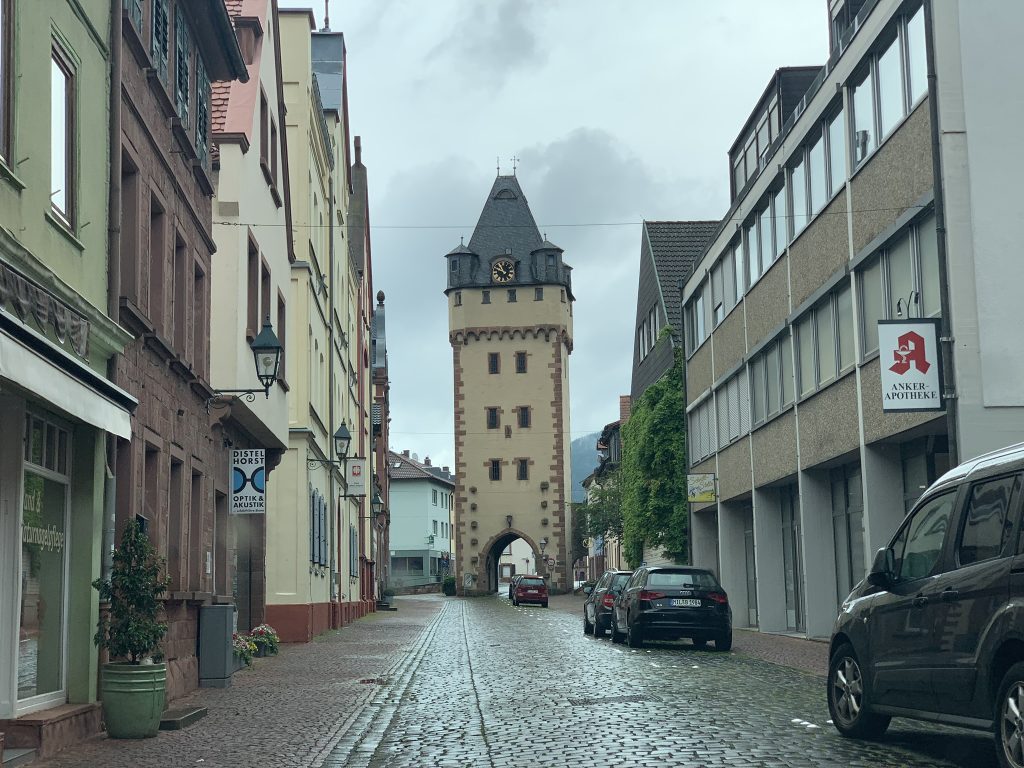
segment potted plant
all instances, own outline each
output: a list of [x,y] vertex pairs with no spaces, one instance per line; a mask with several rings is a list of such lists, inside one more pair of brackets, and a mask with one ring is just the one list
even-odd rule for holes
[[260,657],[275,655],[278,653],[280,639],[274,628],[267,624],[261,624],[253,629],[250,634],[250,638],[256,646],[257,650],[256,655]]
[[442,586],[443,593],[447,596],[454,596],[456,593],[456,581],[454,576],[446,576],[443,581]]
[[232,642],[233,652],[236,663],[236,669],[240,669],[243,666],[251,667],[258,650],[256,643],[248,636],[235,632],[232,636]]
[[106,731],[113,738],[145,738],[157,735],[165,703],[166,663],[154,663],[153,657],[168,628],[167,624],[157,619],[161,606],[160,595],[166,591],[169,579],[161,574],[163,562],[136,520],[132,520],[124,529],[120,545],[114,552],[110,581],[98,579],[92,584],[99,592],[101,600],[109,603],[109,612],[100,617],[95,643],[108,651],[112,661],[102,667],[100,690]]

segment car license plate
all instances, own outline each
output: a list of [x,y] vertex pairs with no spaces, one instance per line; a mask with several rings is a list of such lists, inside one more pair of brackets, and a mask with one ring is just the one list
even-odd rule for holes
[[669,602],[672,607],[701,607],[701,599],[686,598],[684,599],[673,599]]
[[535,589],[530,589],[526,590],[527,594],[537,594],[538,591]]

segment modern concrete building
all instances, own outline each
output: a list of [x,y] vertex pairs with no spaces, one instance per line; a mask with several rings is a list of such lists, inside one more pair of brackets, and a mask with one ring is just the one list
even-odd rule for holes
[[0,426],[0,733],[7,732],[6,747],[33,748],[40,757],[100,730],[96,690],[99,654],[92,640],[99,612],[98,594],[90,583],[101,575],[103,554],[112,543],[115,493],[111,447],[133,439],[131,416],[137,400],[108,378],[116,357],[132,339],[116,322],[117,304],[108,302],[109,179],[112,33],[110,2],[0,2]]
[[389,586],[397,590],[427,588],[439,591],[441,580],[450,572],[453,531],[452,521],[455,480],[448,467],[434,467],[427,456],[422,463],[407,450],[400,453],[389,451],[387,469],[390,482],[390,539],[391,543],[390,558]]
[[[1024,94],[991,87],[993,73],[1010,69],[1018,31],[1024,27],[1024,6],[1000,2],[901,2],[897,0],[830,0],[831,56],[809,83],[806,70],[778,70],[731,149],[732,205],[684,288],[684,318],[690,471],[717,475],[718,502],[690,505],[694,560],[717,570],[733,604],[735,624],[820,637],[828,635],[838,606],[921,492],[948,465],[1024,436],[1024,401],[1018,386],[1024,366],[1015,331],[1021,324],[1021,303],[1012,295],[1023,268],[1013,249],[1021,218],[1008,184],[1024,170],[1024,154],[1004,152],[1001,131],[1024,118]],[[883,376],[904,375],[910,361],[943,373],[942,387],[930,385],[929,410],[892,411],[893,399],[883,400]],[[933,332],[932,337],[890,342],[891,325]]]
[[[217,390],[243,390],[257,385],[250,343],[260,332],[263,323],[270,322],[284,349],[278,379],[266,397],[252,399],[221,397],[211,407],[211,414],[235,432],[230,449],[263,449],[266,453],[267,483],[276,482],[274,470],[288,445],[288,365],[291,265],[294,261],[284,103],[281,76],[277,0],[243,0],[228,7],[249,76],[248,81],[216,82],[212,90],[214,211],[214,237],[217,247],[211,278],[211,323],[219,331],[210,338],[210,381]],[[229,514],[224,499],[217,498],[216,594],[229,595],[237,610],[237,629],[243,633],[264,622],[266,574],[266,514]]]
[[569,480],[570,456],[568,357],[572,349],[572,308],[571,269],[562,259],[562,249],[542,238],[516,176],[497,176],[468,246],[461,244],[446,255],[450,340],[452,346],[455,384],[456,572],[460,594],[491,593],[497,589],[500,555],[515,538],[525,539],[537,557],[555,591],[571,587],[571,563],[567,563],[571,513]]

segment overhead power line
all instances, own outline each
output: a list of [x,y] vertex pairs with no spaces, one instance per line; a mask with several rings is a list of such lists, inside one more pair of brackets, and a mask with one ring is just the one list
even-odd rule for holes
[[[615,222],[586,222],[564,223],[490,225],[482,224],[370,224],[370,230],[431,230],[504,229],[535,228],[539,229],[556,228],[592,228],[638,226],[648,222],[652,223],[672,220],[638,220]],[[917,204],[908,206],[853,209],[855,210],[821,211],[807,218],[812,219],[828,215],[838,216],[842,215],[900,211],[925,208],[928,204]],[[287,224],[271,222],[214,221],[213,225],[256,227],[283,227]],[[308,229],[328,229],[332,224],[300,224],[292,223],[293,228]],[[362,224],[346,224],[333,225],[345,229],[366,226]],[[736,217],[720,220],[724,222],[743,222],[747,217]],[[786,214],[770,217],[775,220],[796,218],[792,215]]]

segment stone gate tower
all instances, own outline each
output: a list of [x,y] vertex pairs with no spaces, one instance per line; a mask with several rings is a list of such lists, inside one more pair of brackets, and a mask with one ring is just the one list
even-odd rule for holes
[[561,591],[572,587],[572,563],[567,563],[571,508],[568,357],[572,349],[572,313],[571,268],[563,262],[562,249],[542,238],[516,176],[497,176],[468,246],[461,244],[447,255],[449,325],[454,367],[456,577],[460,594],[480,594],[498,590],[500,554],[518,537],[526,541],[534,551],[537,572],[548,576],[550,588]]

